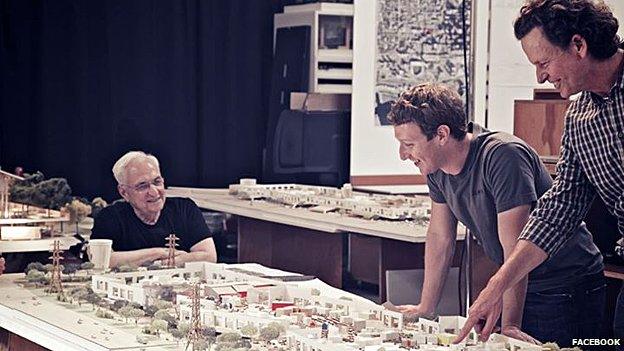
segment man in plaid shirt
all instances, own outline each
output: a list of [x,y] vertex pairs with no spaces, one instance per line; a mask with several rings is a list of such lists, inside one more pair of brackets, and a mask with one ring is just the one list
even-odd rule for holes
[[[619,233],[624,235],[624,54],[622,43],[617,35],[618,21],[606,5],[588,0],[527,0],[514,24],[515,34],[530,62],[536,66],[538,83],[550,82],[559,90],[562,97],[567,98],[574,94],[581,93],[571,104],[567,111],[560,158],[556,169],[557,175],[552,187],[539,200],[527,223],[511,256],[491,279],[470,309],[470,316],[456,341],[463,340],[473,326],[477,326],[483,340],[490,335],[500,315],[503,292],[513,286],[534,268],[557,252],[582,220],[596,195],[600,196],[611,214],[617,216]],[[624,292],[620,291],[615,314],[614,329],[616,337],[624,338]],[[618,247],[615,251],[622,256],[622,248]]]

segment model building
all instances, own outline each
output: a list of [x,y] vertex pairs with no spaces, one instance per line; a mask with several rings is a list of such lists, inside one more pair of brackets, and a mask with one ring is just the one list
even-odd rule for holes
[[230,185],[228,193],[241,199],[252,200],[262,200],[279,203],[293,207],[308,207],[312,211],[338,211],[350,215],[368,218],[375,218],[391,220],[409,220],[426,221],[429,216],[429,208],[426,199],[411,196],[371,194],[353,191],[350,184],[346,184],[341,188],[293,184],[277,184],[263,185],[242,181],[241,184]]
[[14,182],[24,178],[0,170],[0,240],[19,240],[40,239],[44,235],[57,233],[61,233],[63,225],[70,221],[69,214],[59,211],[51,209],[46,209],[31,205],[13,202],[9,201],[9,189]]
[[[486,344],[478,343],[474,332],[465,344],[452,345],[451,341],[464,323],[465,318],[456,316],[440,317],[438,322],[422,319],[406,324],[401,313],[390,311],[381,306],[333,288],[321,291],[311,282],[286,283],[221,264],[195,262],[186,264],[183,268],[103,274],[93,276],[91,286],[92,290],[112,300],[123,300],[146,307],[157,302],[158,291],[166,287],[177,291],[173,300],[179,315],[178,323],[201,324],[201,328],[213,328],[219,333],[237,333],[250,339],[251,348],[258,350],[272,350],[278,346],[283,350],[315,350],[319,351],[352,350],[420,350],[542,350],[541,347],[496,335]],[[262,334],[262,330],[275,327],[281,330],[269,341]]]

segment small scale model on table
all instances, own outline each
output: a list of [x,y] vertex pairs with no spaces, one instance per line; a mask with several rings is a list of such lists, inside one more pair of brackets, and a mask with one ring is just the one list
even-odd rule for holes
[[241,199],[250,200],[262,200],[280,203],[292,207],[308,207],[311,211],[320,212],[327,212],[336,211],[348,215],[374,219],[397,220],[428,221],[429,215],[429,203],[427,199],[412,196],[371,194],[354,191],[349,183],[340,188],[294,184],[268,184],[264,185],[256,184],[254,179],[241,179],[240,184],[229,185],[229,193]]
[[[152,269],[138,268],[129,272],[105,273],[91,276],[90,287],[65,282],[65,290],[70,292],[67,300],[58,300],[40,292],[40,287],[17,288],[14,284],[7,286],[7,277],[0,277],[0,287],[5,295],[0,304],[25,313],[111,350],[153,347],[182,350],[192,345],[192,350],[277,350],[356,351],[445,350],[484,351],[491,350],[542,351],[547,349],[496,334],[486,343],[478,342],[474,331],[467,342],[456,345],[450,344],[465,321],[464,317],[452,316],[439,317],[438,321],[422,319],[407,321],[401,314],[362,298],[331,287],[317,280],[286,283],[272,278],[275,272],[263,273],[254,265],[233,265],[192,262],[181,268]],[[94,307],[81,308],[72,305],[86,301]]]
[[53,235],[60,232],[58,227],[70,221],[69,214],[56,210],[43,208],[32,204],[14,202],[10,200],[15,197],[10,189],[17,189],[17,199],[25,198],[26,189],[21,184],[28,181],[24,178],[0,170],[0,240],[24,240],[41,239],[42,235]]
[[[0,252],[5,253],[7,258],[6,268],[8,272],[22,271],[28,262],[37,261],[44,262],[47,258],[47,252],[52,245],[54,240],[59,240],[61,249],[66,250],[84,241],[81,235],[88,234],[91,223],[86,217],[100,210],[106,203],[101,198],[97,198],[90,202],[83,198],[72,196],[70,187],[66,179],[60,178],[45,179],[42,173],[27,174],[23,177],[0,171]],[[76,246],[69,258],[80,255],[80,247]]]
[[0,218],[9,218],[9,189],[13,182],[17,180],[23,180],[23,177],[16,175],[0,170],[0,207],[1,213]]
[[[191,288],[177,293],[174,300],[179,316],[178,323],[190,324],[187,336],[188,344],[205,346],[207,341],[200,338],[203,333],[197,331],[212,327],[222,335],[216,339],[216,345],[243,345],[248,342],[255,350],[270,350],[277,346],[284,350],[312,349],[321,351],[376,350],[383,346],[387,350],[411,349],[428,350],[489,350],[489,344],[506,351],[505,344],[514,350],[543,350],[538,346],[521,342],[499,335],[494,336],[490,344],[476,343],[476,334],[467,344],[453,345],[449,344],[464,322],[464,317],[440,317],[439,323],[422,319],[405,324],[402,314],[357,297],[346,296],[340,290],[334,289],[329,293],[323,293],[308,282],[286,283],[239,269],[228,268],[229,265],[192,262],[181,268],[96,275],[92,277],[92,289],[97,293],[105,294],[108,299],[123,300],[143,306],[148,305],[155,285],[179,285],[192,283]],[[251,340],[243,341],[247,336]]]

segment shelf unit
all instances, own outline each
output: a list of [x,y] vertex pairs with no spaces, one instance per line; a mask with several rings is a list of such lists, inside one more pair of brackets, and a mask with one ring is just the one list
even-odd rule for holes
[[353,28],[353,4],[323,3],[311,3],[311,4],[284,6],[284,13],[274,14],[274,41],[278,29],[291,27],[306,26],[311,27],[309,79],[309,92],[351,94],[353,52],[352,48]]

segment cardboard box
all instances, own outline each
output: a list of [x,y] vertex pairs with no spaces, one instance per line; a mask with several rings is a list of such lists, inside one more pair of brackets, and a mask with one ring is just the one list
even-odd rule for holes
[[351,109],[351,94],[326,94],[318,93],[296,92],[291,92],[290,99],[290,109],[293,110],[320,111],[347,111]]

